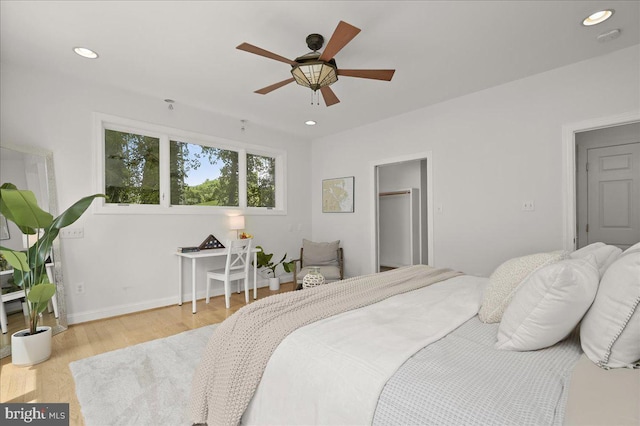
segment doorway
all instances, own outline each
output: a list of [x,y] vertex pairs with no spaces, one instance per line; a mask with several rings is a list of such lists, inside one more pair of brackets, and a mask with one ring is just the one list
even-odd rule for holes
[[576,159],[576,248],[580,248],[598,241],[617,246],[623,250],[640,241],[640,123],[637,122],[575,133]]
[[431,178],[430,153],[424,153],[400,158],[390,159],[372,164],[374,209],[373,222],[373,256],[374,271],[379,272],[403,266],[418,264],[433,264]]

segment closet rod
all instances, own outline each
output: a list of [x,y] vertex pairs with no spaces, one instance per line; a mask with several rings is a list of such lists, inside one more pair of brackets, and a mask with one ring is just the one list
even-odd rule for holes
[[380,191],[379,196],[383,196],[398,195],[410,194],[412,192],[409,190],[405,190],[403,191],[399,191],[385,192],[381,192]]

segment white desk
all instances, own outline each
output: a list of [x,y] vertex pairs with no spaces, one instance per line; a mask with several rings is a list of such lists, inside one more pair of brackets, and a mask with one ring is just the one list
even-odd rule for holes
[[[185,253],[177,252],[178,260],[179,290],[179,304],[181,307],[183,300],[182,265],[184,259],[191,259],[192,296],[192,311],[195,315],[196,311],[196,263],[198,259],[214,257],[226,256],[227,252],[227,249],[207,249],[196,252]],[[254,300],[257,299],[257,255],[258,249],[254,248],[250,250],[253,254],[254,274],[253,272],[254,286]],[[246,282],[245,286],[249,284]]]

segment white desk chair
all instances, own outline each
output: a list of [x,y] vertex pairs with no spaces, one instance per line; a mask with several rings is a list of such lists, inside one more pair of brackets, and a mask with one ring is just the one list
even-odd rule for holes
[[230,282],[233,280],[244,280],[245,298],[245,302],[249,304],[249,287],[248,283],[251,248],[252,239],[240,239],[238,240],[228,240],[226,246],[227,246],[226,265],[224,269],[211,270],[207,272],[206,303],[210,302],[210,292],[211,280],[216,280],[224,282],[225,299],[226,309],[230,308]]

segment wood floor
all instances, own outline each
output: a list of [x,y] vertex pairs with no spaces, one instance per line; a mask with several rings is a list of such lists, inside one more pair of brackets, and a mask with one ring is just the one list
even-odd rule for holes
[[[70,362],[136,344],[176,334],[185,331],[220,322],[245,305],[244,294],[232,294],[230,310],[225,308],[223,296],[212,298],[210,304],[205,304],[203,299],[197,302],[197,314],[191,314],[191,303],[185,303],[181,306],[172,306],[101,320],[68,326],[68,330],[54,336],[51,359],[31,367],[16,367],[12,365],[10,356],[0,360],[0,402],[7,403],[38,402],[68,402],[70,406],[70,425],[85,425],[75,391],[75,384],[68,366]],[[293,283],[283,283],[278,292],[272,291],[267,287],[258,289],[258,299],[274,294],[293,290]]]

